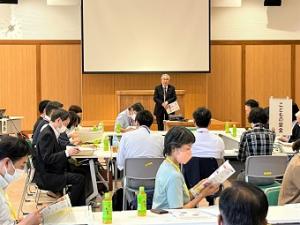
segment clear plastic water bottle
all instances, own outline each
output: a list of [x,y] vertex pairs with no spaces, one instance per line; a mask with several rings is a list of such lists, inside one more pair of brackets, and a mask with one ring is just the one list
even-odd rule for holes
[[118,152],[119,146],[119,140],[117,136],[115,135],[114,134],[112,141],[112,150],[114,153]]

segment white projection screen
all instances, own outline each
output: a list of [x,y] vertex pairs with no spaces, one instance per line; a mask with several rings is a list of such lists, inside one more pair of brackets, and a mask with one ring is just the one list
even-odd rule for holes
[[210,72],[210,0],[82,0],[82,68],[84,73],[118,73],[129,72]]

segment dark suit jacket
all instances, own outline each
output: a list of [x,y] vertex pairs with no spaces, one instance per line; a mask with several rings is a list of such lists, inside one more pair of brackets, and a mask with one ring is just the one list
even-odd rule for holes
[[59,191],[63,189],[66,185],[66,180],[65,173],[68,167],[68,160],[66,156],[65,152],[57,140],[55,134],[53,130],[49,125],[40,133],[37,143],[36,147],[37,153],[37,166],[36,171],[37,169],[40,185],[44,188],[53,191]]
[[47,120],[43,119],[41,120],[40,120],[39,124],[38,124],[36,129],[35,130],[33,134],[32,140],[32,144],[34,147],[37,143],[38,138],[40,134],[41,129],[45,124],[49,124],[49,122]]
[[[164,108],[161,104],[164,102],[164,91],[162,85],[159,85],[155,87],[154,95],[153,99],[155,102],[154,115],[159,115],[163,113],[165,109]],[[172,102],[176,101],[177,98],[175,90],[175,87],[171,85],[168,85],[168,87],[166,97],[166,101],[168,101],[168,103],[172,103]]]

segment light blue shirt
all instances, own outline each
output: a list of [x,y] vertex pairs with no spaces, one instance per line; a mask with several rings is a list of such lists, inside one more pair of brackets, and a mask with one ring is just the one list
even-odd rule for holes
[[135,124],[134,125],[134,120],[128,116],[128,109],[125,110],[118,114],[118,115],[115,122],[115,128],[116,130],[116,126],[118,123],[122,126],[121,127],[125,129],[126,128],[129,126],[134,126]]
[[185,183],[183,175],[179,172],[169,163],[164,161],[161,165],[157,173],[155,183],[155,188],[153,200],[152,208],[157,209],[164,209],[181,208],[190,201],[190,197],[186,193],[184,190]]
[[138,129],[124,133],[120,141],[119,150],[117,157],[117,165],[120,170],[123,170],[125,163],[126,158],[139,158],[143,157],[148,158],[159,157],[163,157],[163,144],[164,138],[160,135],[151,133],[148,127],[144,126],[140,126]]

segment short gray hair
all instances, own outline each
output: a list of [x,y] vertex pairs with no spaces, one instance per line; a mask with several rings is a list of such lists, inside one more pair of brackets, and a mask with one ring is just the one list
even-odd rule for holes
[[169,78],[170,80],[170,75],[166,73],[165,73],[161,75],[161,78],[165,77],[165,76]]

